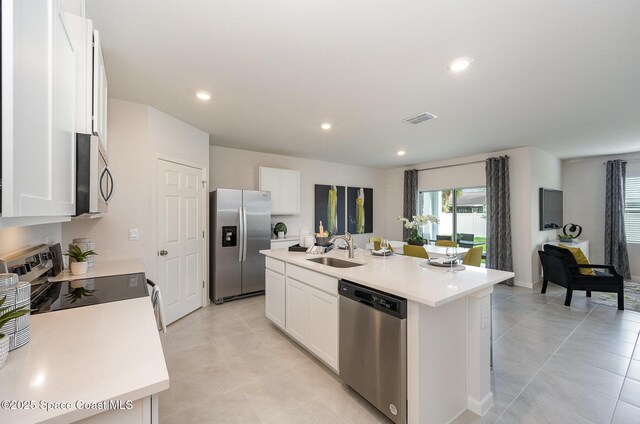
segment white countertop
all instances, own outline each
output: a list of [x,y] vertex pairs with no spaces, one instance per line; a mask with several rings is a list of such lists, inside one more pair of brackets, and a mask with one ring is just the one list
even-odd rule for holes
[[[4,369],[0,370],[0,400],[35,401],[37,406],[30,410],[14,410],[0,409],[0,423],[69,423],[104,411],[77,408],[76,402],[99,402],[111,399],[128,400],[137,400],[169,388],[169,378],[150,298],[144,297],[58,311],[31,316],[31,342],[9,354],[8,361]],[[39,407],[40,401],[70,403],[70,408],[45,410]],[[128,269],[136,261],[119,261],[121,266],[112,269],[120,271]],[[104,275],[106,268],[96,267],[97,276]],[[140,272],[139,265],[133,272]]]
[[[430,306],[436,307],[473,293],[513,277],[514,273],[477,267],[466,266],[464,270],[452,273],[445,269],[419,266],[425,259],[399,255],[384,258],[371,256],[362,249],[355,249],[355,259],[348,259],[346,251],[335,249],[324,255],[308,255],[302,252],[291,252],[285,249],[263,250],[259,252],[272,258],[296,265],[337,278],[341,278],[393,294]],[[328,256],[365,264],[364,266],[348,268],[335,268],[305,260],[320,256]]]
[[65,269],[56,276],[48,279],[50,282],[95,278],[112,275],[119,275],[145,272],[144,261],[140,258],[128,258],[130,259],[109,260],[101,261],[97,260],[94,267],[89,268],[85,274],[79,275],[72,275],[68,268]]

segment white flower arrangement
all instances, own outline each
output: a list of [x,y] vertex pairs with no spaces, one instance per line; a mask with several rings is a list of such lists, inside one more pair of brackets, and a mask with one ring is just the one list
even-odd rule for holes
[[439,224],[439,219],[432,215],[414,215],[411,220],[401,216],[397,216],[397,221],[402,221],[405,228],[410,229],[414,229],[419,227],[428,223],[434,223]]

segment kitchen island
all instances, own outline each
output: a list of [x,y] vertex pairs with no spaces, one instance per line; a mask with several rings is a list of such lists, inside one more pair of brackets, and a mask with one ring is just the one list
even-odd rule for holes
[[[84,423],[145,423],[158,422],[152,411],[157,405],[154,395],[169,388],[169,378],[152,306],[149,296],[44,313],[31,316],[30,343],[10,353],[6,367],[0,371],[0,398],[3,402],[0,412],[0,423],[66,423],[80,421]],[[145,272],[142,260],[107,261],[92,271],[91,277],[103,276],[115,272]]]
[[514,273],[469,266],[458,272],[424,265],[425,259],[396,255],[385,258],[374,256],[358,248],[354,259],[348,259],[345,251],[335,250],[320,256],[340,259],[362,265],[346,268],[339,268],[308,261],[319,256],[284,250],[269,250],[261,251],[266,257],[266,315],[289,335],[339,374],[338,353],[338,306],[337,283],[342,279],[407,299],[407,423],[446,424],[468,409],[482,416],[492,406],[493,398],[490,387],[490,295],[493,290],[493,285],[513,277]]

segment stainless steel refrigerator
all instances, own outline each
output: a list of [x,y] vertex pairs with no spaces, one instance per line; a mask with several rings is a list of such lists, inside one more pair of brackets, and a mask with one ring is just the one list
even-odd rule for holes
[[218,189],[210,193],[210,299],[218,304],[230,299],[263,293],[265,286],[265,269],[264,256],[259,254],[259,250],[270,249],[270,233],[271,207],[270,192],[248,190]]

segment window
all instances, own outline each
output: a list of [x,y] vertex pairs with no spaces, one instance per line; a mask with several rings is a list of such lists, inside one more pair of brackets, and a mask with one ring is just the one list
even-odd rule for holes
[[440,220],[440,224],[428,224],[422,227],[422,236],[429,240],[446,239],[467,242],[467,247],[481,244],[486,241],[486,187],[476,188],[458,188],[434,191],[428,191],[420,192],[419,201],[420,214],[427,214],[436,216]]
[[640,176],[626,177],[625,194],[625,229],[627,241],[629,243],[640,243]]

